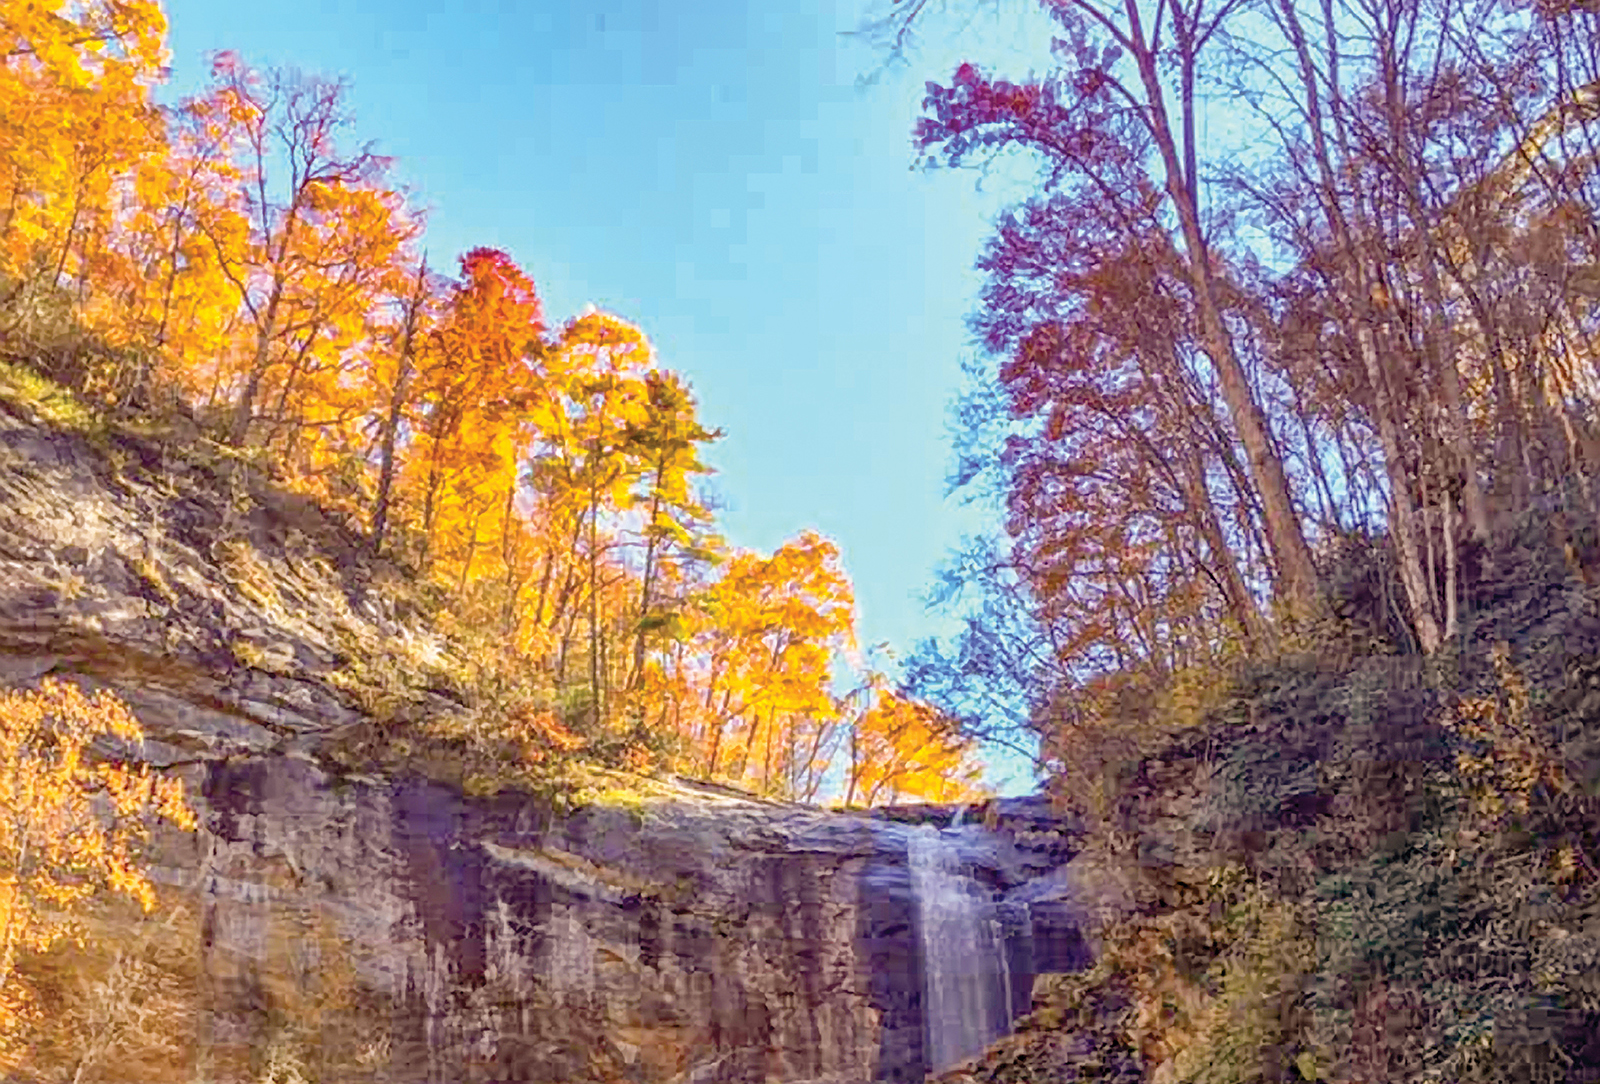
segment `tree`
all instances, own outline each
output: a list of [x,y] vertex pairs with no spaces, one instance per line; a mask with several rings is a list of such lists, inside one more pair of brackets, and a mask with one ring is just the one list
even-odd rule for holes
[[930,802],[970,801],[980,795],[981,766],[974,758],[976,741],[961,732],[959,724],[928,702],[916,700],[887,687],[880,679],[869,683],[871,703],[852,720],[846,747],[844,805],[871,805],[908,798]]
[[946,717],[956,720],[965,734],[1039,762],[1037,732],[1050,691],[1070,686],[1073,676],[1057,646],[1066,639],[1066,630],[1053,626],[1034,594],[1027,573],[1016,564],[1015,548],[1005,537],[969,537],[945,559],[925,599],[929,609],[959,621],[959,631],[947,637],[928,637],[918,642],[904,664],[900,688],[909,697],[937,705]]
[[[1592,185],[1599,79],[1589,11],[1491,4],[1467,20],[1461,9],[1351,0],[1245,5],[1233,0],[1053,0],[1042,5],[1061,29],[1049,75],[1016,84],[962,65],[949,85],[930,84],[915,143],[952,165],[1022,147],[1044,162],[1043,192],[1005,219],[982,264],[991,276],[976,323],[1008,394],[1006,440],[961,463],[967,483],[975,466],[996,478],[1017,550],[1008,557],[1056,648],[1111,647],[1090,667],[1169,666],[1194,653],[1170,635],[1215,627],[1202,613],[1220,599],[1249,643],[1265,643],[1273,628],[1256,604],[1312,598],[1317,577],[1306,539],[1381,528],[1392,546],[1416,645],[1431,653],[1460,628],[1462,545],[1488,542],[1498,498],[1502,526],[1571,476],[1591,495],[1588,404],[1574,359],[1591,355],[1583,291],[1593,229],[1572,229]],[[1255,110],[1254,144],[1203,140],[1197,118],[1208,84]],[[881,21],[899,46],[935,0],[920,0]]]
[[197,402],[206,392],[233,350],[239,315],[238,299],[200,225],[222,214],[238,175],[226,152],[230,125],[209,99],[198,98],[165,112],[165,139],[158,152],[142,157],[132,177],[132,210],[116,234],[110,258],[101,262],[95,284],[103,299],[93,322],[97,330],[130,346],[135,359],[130,371],[114,374],[111,382],[127,402],[150,393],[152,377],[176,394]]
[[596,724],[604,728],[611,720],[612,661],[602,619],[603,571],[615,540],[601,526],[608,515],[627,507],[642,469],[633,445],[636,435],[649,430],[651,421],[648,377],[654,370],[654,351],[641,329],[613,315],[594,310],[569,323],[563,330],[552,361],[551,380],[533,421],[537,439],[533,455],[534,469],[544,482],[549,508],[571,524],[574,553],[582,543],[581,583],[573,567],[566,576],[556,610],[567,609],[569,623],[579,611],[568,603],[581,588],[585,602],[590,705]]
[[695,646],[701,661],[699,730],[692,738],[707,777],[722,775],[768,792],[782,793],[797,780],[808,781],[831,752],[830,742],[841,713],[832,689],[833,672],[840,654],[855,647],[855,609],[852,585],[842,569],[837,544],[810,530],[765,557],[749,552],[732,555],[700,601]]
[[22,70],[36,71],[65,86],[92,86],[109,78],[153,78],[167,58],[166,21],[158,0],[87,0],[75,3],[42,3],[37,0],[5,0],[0,6],[0,63],[7,71]]
[[72,909],[104,889],[134,898],[148,911],[156,905],[155,890],[140,866],[138,848],[157,818],[192,831],[197,820],[184,801],[181,780],[161,778],[148,767],[94,760],[88,755],[91,743],[105,741],[127,747],[143,741],[139,723],[116,698],[103,691],[90,697],[69,683],[45,681],[37,691],[0,692],[0,1047],[13,1036],[27,1004],[27,992],[18,986],[16,966],[20,953],[41,950],[70,931]]
[[646,417],[628,433],[628,449],[638,460],[641,468],[631,502],[643,510],[639,530],[645,542],[633,656],[627,687],[636,688],[643,676],[650,631],[659,624],[655,612],[661,568],[672,549],[684,550],[694,546],[712,516],[692,490],[691,478],[711,472],[700,458],[700,446],[720,438],[723,431],[706,429],[695,417],[695,403],[686,382],[675,373],[657,370],[646,375]]
[[155,116],[147,98],[150,85],[160,77],[166,55],[165,18],[154,0],[92,0],[74,4],[41,3],[36,0],[0,0],[0,271],[12,279],[0,305],[16,303],[28,287],[54,289],[75,277],[81,301],[90,276],[91,252],[103,247],[114,225],[118,179],[153,154],[159,145]]
[[410,403],[419,349],[428,334],[423,325],[425,317],[424,307],[429,298],[430,286],[426,256],[419,263],[410,294],[402,299],[398,328],[392,329],[390,338],[398,340],[392,351],[380,351],[387,356],[392,355],[393,367],[384,366],[387,403],[379,418],[377,440],[379,447],[377,490],[371,517],[370,546],[374,555],[382,552],[387,529],[397,467],[397,456],[405,411]]
[[1062,70],[1056,79],[1020,85],[982,77],[971,64],[961,65],[949,87],[931,84],[915,139],[921,148],[941,147],[948,163],[959,164],[972,150],[1017,145],[1044,155],[1051,185],[1071,176],[1083,185],[1096,185],[1102,167],[1154,145],[1168,207],[1178,222],[1172,250],[1183,254],[1182,268],[1195,306],[1198,338],[1215,372],[1260,506],[1278,580],[1285,595],[1307,604],[1318,594],[1317,572],[1269,421],[1243,365],[1225,313],[1217,255],[1205,224],[1196,118],[1195,82],[1203,51],[1239,4],[1227,0],[1210,9],[1204,0],[1158,4],[1149,25],[1137,0],[1118,4],[1096,0],[1069,0],[1048,6],[1069,37],[1057,44]]
[[308,218],[315,227],[302,232],[303,255],[310,271],[286,298],[281,359],[260,387],[272,396],[261,398],[257,418],[267,423],[263,440],[278,448],[289,471],[305,476],[306,489],[323,489],[330,501],[344,495],[328,481],[364,470],[372,449],[363,428],[373,401],[372,359],[384,346],[373,339],[373,313],[386,303],[390,283],[413,265],[407,242],[417,226],[405,211],[398,193],[372,188],[331,187],[319,190],[308,206]]
[[230,146],[242,159],[231,207],[203,222],[219,266],[235,290],[253,332],[228,433],[233,444],[245,443],[265,380],[274,366],[304,362],[324,330],[362,309],[360,304],[409,232],[399,219],[396,196],[384,187],[390,161],[367,147],[345,153],[337,142],[351,122],[345,110],[346,87],[341,83],[286,70],[255,71],[231,53],[220,53],[213,62],[212,115],[228,118]]
[[[419,490],[421,524],[431,563],[447,557],[460,561],[458,583],[463,588],[469,578],[486,516],[514,499],[519,466],[520,428],[543,381],[536,368],[543,355],[544,312],[534,282],[504,251],[479,247],[460,256],[460,273],[438,321],[421,343],[413,340],[414,366],[413,442],[407,456],[412,489]],[[449,538],[458,542],[465,533],[465,551],[449,552],[440,544]]]
[[1261,645],[1269,634],[1255,596],[1271,575],[1245,561],[1241,533],[1256,525],[1252,504],[1239,496],[1226,416],[1207,383],[1204,358],[1190,333],[1192,309],[1177,257],[1149,217],[1135,182],[1115,201],[1103,192],[1058,193],[1006,216],[978,264],[990,274],[983,291],[984,308],[972,320],[984,347],[1003,358],[993,378],[1004,392],[1009,438],[985,468],[1003,474],[1007,528],[1041,605],[1058,611],[1050,620],[1086,647],[1103,649],[1114,640],[1118,651],[1164,669],[1180,666],[1208,648],[1192,634],[1220,626],[1196,606],[1232,617],[1232,634]]

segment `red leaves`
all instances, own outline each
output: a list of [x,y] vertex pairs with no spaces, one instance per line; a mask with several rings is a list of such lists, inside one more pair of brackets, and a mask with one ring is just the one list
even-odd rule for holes
[[554,712],[548,709],[527,708],[520,712],[514,721],[515,735],[523,741],[536,760],[543,760],[542,751],[553,751],[559,754],[571,753],[581,748],[585,743],[583,738],[564,725]]
[[1118,137],[1118,113],[1110,99],[1111,69],[1121,55],[1114,48],[1103,51],[1071,48],[1070,65],[1050,79],[1021,83],[983,77],[972,63],[959,66],[948,88],[929,81],[923,103],[925,114],[913,127],[913,143],[919,150],[942,146],[945,163],[956,167],[975,149],[999,150],[1015,144],[1038,152],[1049,166],[1051,186],[1067,172],[1091,170],[1103,163],[1121,168],[1130,160],[1130,152]]
[[541,334],[544,329],[542,306],[533,280],[502,250],[478,246],[460,257],[463,288],[489,298],[521,327],[534,329]]

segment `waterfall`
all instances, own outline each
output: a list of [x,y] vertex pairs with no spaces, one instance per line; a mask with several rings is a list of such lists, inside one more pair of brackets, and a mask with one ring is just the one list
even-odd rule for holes
[[908,865],[919,914],[923,965],[925,1047],[929,1071],[941,1071],[977,1054],[1009,1029],[1013,1017],[1010,1002],[1010,985],[1003,932],[991,895],[966,874],[960,851],[962,833],[955,829],[944,832],[927,825],[911,831],[908,841]]

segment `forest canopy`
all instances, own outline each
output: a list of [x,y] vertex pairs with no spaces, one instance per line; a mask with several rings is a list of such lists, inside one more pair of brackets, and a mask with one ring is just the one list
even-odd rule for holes
[[[968,391],[955,407],[953,488],[993,506],[1002,523],[952,556],[932,595],[965,623],[959,636],[923,644],[908,665],[909,687],[978,729],[1040,743],[1052,792],[1088,824],[1074,900],[1105,907],[1094,965],[1035,988],[1035,1013],[954,1081],[1099,1080],[1133,1082],[1594,1080],[1600,1060],[1594,981],[1600,892],[1595,679],[1600,608],[1600,383],[1600,9],[1591,3],[1422,3],[1381,0],[1044,0],[1043,70],[1023,77],[967,63],[927,86],[913,152],[931,168],[1033,163],[1039,174],[983,245]],[[900,52],[956,4],[893,4],[872,28]]]

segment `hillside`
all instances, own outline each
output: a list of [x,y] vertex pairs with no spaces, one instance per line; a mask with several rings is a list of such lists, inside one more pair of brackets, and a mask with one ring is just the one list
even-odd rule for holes
[[[1552,502],[1474,558],[1457,640],[1429,658],[1394,648],[1385,628],[1382,551],[1353,545],[1328,571],[1335,613],[1305,628],[1276,655],[1244,664],[1180,697],[1109,688],[1112,726],[1143,744],[1133,760],[1108,760],[1107,803],[1087,805],[1089,763],[1067,764],[1060,795],[1091,826],[1076,864],[1074,913],[1093,914],[1097,887],[1116,899],[1084,930],[1097,954],[1089,971],[1039,977],[1032,1012],[972,1069],[945,1075],[950,1082],[1345,1080],[1600,1080],[1600,839],[1600,607],[1593,528],[1574,523]],[[326,945],[342,944],[334,884],[371,859],[340,858],[272,817],[356,818],[385,862],[404,861],[407,834],[371,836],[373,811],[417,802],[383,780],[433,777],[456,793],[513,787],[575,795],[578,759],[541,770],[480,724],[491,707],[464,654],[430,619],[430,588],[392,561],[371,558],[364,536],[179,416],[158,426],[95,415],[62,390],[12,367],[0,389],[0,674],[22,684],[48,674],[113,689],[134,707],[149,736],[142,757],[186,778],[212,813],[250,809],[256,843],[229,842],[229,819],[212,823],[207,844],[232,881],[295,894],[254,913],[242,929],[315,917]],[[205,915],[245,918],[214,893],[191,896],[197,851],[178,833],[165,834],[154,853],[167,918],[156,927],[107,903],[94,910],[86,949],[62,949],[34,966],[46,1003],[77,1020],[86,983],[131,959],[166,1001],[130,999],[136,1009],[240,1013],[239,931],[226,954],[195,953]],[[277,1013],[317,1011],[294,998],[287,959],[269,964],[262,989]],[[548,1032],[569,1060],[618,1049],[614,1034]],[[626,878],[588,860],[538,858],[549,877]],[[218,1070],[268,1054],[270,1028],[244,1046],[217,1039]],[[697,826],[686,870],[730,845]],[[590,786],[649,795],[651,784],[590,773]],[[404,946],[350,949],[368,973]],[[610,1080],[612,1070],[567,1061],[566,1079]],[[333,878],[324,895],[304,896],[309,862]],[[161,1028],[124,1047],[159,1062]],[[41,1038],[40,1081],[69,1040]],[[668,788],[651,801],[727,803]],[[650,814],[661,827],[699,824],[688,814]],[[689,1053],[659,1036],[661,1067]],[[338,1026],[376,1027],[370,1006]],[[139,946],[137,956],[105,955],[118,940]],[[379,879],[355,897],[402,891]],[[326,1048],[329,1067],[360,1051]],[[577,835],[540,855],[586,846]]]
[[[550,262],[479,244],[440,252],[419,195],[353,119],[350,81],[225,50],[177,101],[163,0],[0,0],[0,813],[0,1067],[48,1080],[614,1084],[912,1084],[920,1080],[1245,1084],[1600,1080],[1600,6],[1591,0],[1458,4],[1046,0],[992,61],[980,50],[924,84],[910,146],[920,167],[998,170],[1008,203],[979,249],[948,484],[985,516],[929,588],[946,636],[869,647],[840,543],[804,526],[769,551],[741,547],[710,476],[722,437],[690,383],[720,352],[790,421],[795,477],[910,452],[830,428],[868,385],[783,362],[819,328],[887,366],[922,358],[892,345],[918,307],[872,291],[861,319],[781,286],[704,303],[759,318],[707,351],[682,289],[655,296],[657,331],[570,295],[550,313],[549,276],[613,285],[661,254],[618,225],[627,190],[564,183],[541,199],[473,200],[478,231]],[[630,159],[609,179],[654,193],[655,136],[691,114],[662,114],[639,147],[590,122],[568,149],[547,141],[548,110],[487,111],[475,100],[460,118],[499,125],[472,153],[501,173],[510,147],[553,148],[549,162]],[[582,59],[569,35],[494,33],[526,47],[512,74],[582,81],[583,113],[644,115],[610,100],[623,69]],[[895,59],[963,4],[872,0],[856,29]],[[983,788],[984,741],[1025,757],[1050,793],[1008,806]],[[588,229],[586,278],[523,230],[535,219]],[[731,234],[687,204],[663,218],[691,246],[725,248]],[[932,369],[875,369],[896,404]],[[651,56],[683,55],[665,18],[637,38]],[[722,107],[768,99],[724,81],[701,88]],[[418,146],[419,182],[463,158]],[[519,25],[501,16],[453,15],[472,34]]]
[[[1484,560],[1468,588],[1460,637],[1431,658],[1396,651],[1374,633],[1374,595],[1349,589],[1341,618],[1325,621],[1290,652],[1239,667],[1194,701],[1166,699],[1149,712],[1133,708],[1114,722],[1151,736],[1143,753],[1124,763],[1087,849],[1101,877],[1129,885],[1131,902],[1098,931],[1102,952],[1089,972],[1040,980],[1032,1013],[977,1066],[941,1080],[1009,1084],[1039,1081],[1556,1081],[1572,1084],[1600,1080],[1600,592],[1594,584],[1595,529],[1548,513],[1527,516]],[[1331,578],[1350,587],[1370,556],[1355,550]]]
[[[150,912],[112,891],[72,897],[71,932],[17,958],[30,1009],[6,1019],[0,1061],[19,1082],[232,1080],[499,1080],[607,1084],[696,1081],[920,1079],[924,1062],[915,888],[907,867],[909,835],[952,820],[958,805],[890,806],[871,816],[779,801],[720,782],[627,771],[528,722],[526,688],[493,667],[479,640],[449,629],[440,586],[372,548],[344,513],[287,488],[263,458],[230,450],[186,410],[154,418],[106,411],[22,365],[0,364],[0,690],[58,681],[110,692],[132,709],[145,739],[96,743],[98,765],[149,765],[184,783],[196,831],[159,824],[135,857],[157,889]],[[1019,889],[1067,860],[1073,831],[1034,801],[991,813],[981,859],[985,888]],[[1068,911],[1044,902],[1013,936],[1017,983],[1069,950],[1034,946],[1046,934],[1076,944]]]
[[162,425],[117,423],[90,414],[68,393],[10,367],[0,395],[0,651],[6,681],[24,683],[46,673],[115,688],[135,710],[149,735],[145,756],[158,765],[270,752],[322,756],[379,723],[394,728],[457,717],[465,708],[460,653],[425,620],[426,594],[407,570],[368,556],[363,540],[307,499],[284,490],[259,467],[230,454],[181,418]]

